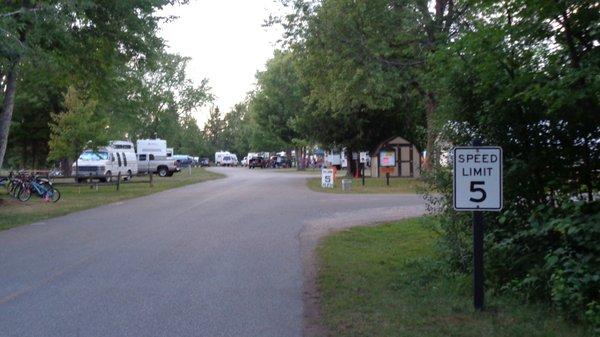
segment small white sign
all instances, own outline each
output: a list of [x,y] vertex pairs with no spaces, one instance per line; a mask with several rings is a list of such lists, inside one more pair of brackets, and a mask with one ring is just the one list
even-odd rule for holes
[[360,152],[360,163],[367,163],[368,153],[366,152]]
[[485,146],[478,147],[455,147],[453,150],[454,176],[453,183],[453,203],[455,211],[500,211],[503,205],[502,178],[502,151],[501,147]]
[[322,185],[321,183],[322,188],[333,188],[334,186],[334,174],[333,169],[322,169],[322,174],[321,179]]

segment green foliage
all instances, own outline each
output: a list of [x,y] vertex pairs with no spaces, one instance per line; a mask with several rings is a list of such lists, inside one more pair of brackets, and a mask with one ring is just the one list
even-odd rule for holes
[[[597,242],[600,238],[600,202],[585,203],[568,201],[557,207],[542,205],[536,207],[529,219],[527,228],[493,246],[491,254],[498,258],[513,258],[512,273],[527,271],[521,275],[509,281],[504,287],[509,290],[523,292],[531,296],[548,297],[572,319],[591,319],[590,314],[599,314],[597,304],[600,299],[600,247]],[[500,221],[505,224],[511,220],[501,217]],[[491,265],[495,269],[505,269],[505,267]]]
[[[600,56],[598,46],[592,42],[600,17],[592,1],[553,2],[549,1],[473,1],[471,28],[464,28],[452,42],[431,57],[432,70],[427,75],[439,94],[438,122],[442,129],[439,139],[449,145],[467,145],[477,136],[486,144],[502,146],[504,154],[504,209],[500,214],[486,213],[487,281],[495,290],[518,292],[524,299],[551,302],[567,316],[595,324],[599,299],[598,262],[600,252],[596,246],[600,238],[598,201],[593,201],[600,184],[600,134],[599,77]],[[436,193],[431,195],[432,207],[440,213],[442,236],[440,244],[452,267],[467,273],[470,267],[470,220],[468,214],[458,214],[452,210],[450,169],[441,167],[428,178]]]
[[74,87],[70,86],[64,98],[65,113],[52,114],[52,122],[50,126],[51,131],[49,143],[50,150],[49,159],[57,161],[63,158],[76,159],[84,148],[94,148],[107,142],[106,131],[108,124],[106,120],[98,119],[96,115],[97,102],[91,100],[85,101]]
[[308,93],[307,88],[301,81],[293,63],[293,55],[289,52],[276,51],[273,58],[267,62],[266,71],[257,73],[257,88],[251,97],[249,103],[249,109],[253,119],[260,128],[259,137],[255,137],[254,147],[266,150],[277,151],[293,148],[295,141],[308,134],[302,132],[297,121],[306,110],[305,98]]
[[20,56],[20,73],[7,155],[12,165],[40,166],[44,164],[49,150],[46,145],[50,136],[51,115],[62,113],[61,100],[70,83],[86,93],[86,100],[96,101],[95,118],[105,120],[108,126],[105,131],[110,139],[133,139],[157,136],[165,138],[178,152],[185,148],[190,154],[202,152],[201,135],[197,127],[191,126],[191,114],[199,107],[212,100],[206,80],[194,86],[185,73],[188,58],[165,52],[164,42],[158,35],[159,23],[170,19],[155,14],[166,5],[186,4],[188,1],[163,0],[125,0],[95,1],[89,0],[40,2],[40,1],[8,1],[0,4],[0,28],[4,32],[0,37],[0,74],[5,74],[12,60]]

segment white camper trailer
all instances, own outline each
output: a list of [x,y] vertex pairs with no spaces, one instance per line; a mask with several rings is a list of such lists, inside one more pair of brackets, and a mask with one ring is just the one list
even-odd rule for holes
[[111,141],[108,146],[101,147],[96,150],[89,149],[84,151],[73,165],[73,172],[75,172],[75,179],[80,182],[87,178],[98,179],[101,181],[111,181],[113,176],[120,174],[124,177],[130,179],[138,173],[138,163],[133,143],[128,141]]

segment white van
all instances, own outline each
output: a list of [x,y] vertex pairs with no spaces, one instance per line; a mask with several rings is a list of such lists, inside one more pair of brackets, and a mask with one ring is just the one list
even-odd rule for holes
[[111,181],[113,177],[119,174],[126,179],[130,179],[138,173],[138,163],[133,143],[128,141],[111,141],[108,146],[98,148],[97,150],[85,150],[72,166],[76,181],[80,182],[87,178],[98,179],[101,181]]

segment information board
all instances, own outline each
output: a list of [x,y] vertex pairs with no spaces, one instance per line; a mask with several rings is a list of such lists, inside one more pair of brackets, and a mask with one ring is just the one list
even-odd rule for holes
[[453,183],[453,203],[455,211],[500,211],[503,205],[502,182],[502,150],[500,147],[488,146],[480,146],[478,147],[455,147],[453,150],[454,176]]
[[379,156],[380,166],[385,167],[396,166],[396,154],[394,150],[384,150],[379,153]]

